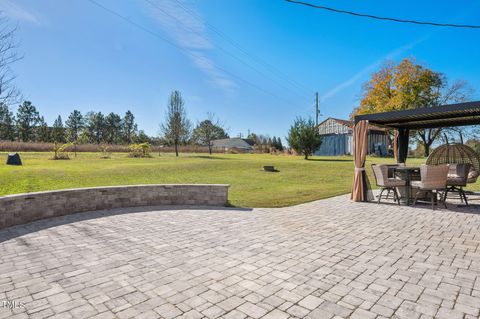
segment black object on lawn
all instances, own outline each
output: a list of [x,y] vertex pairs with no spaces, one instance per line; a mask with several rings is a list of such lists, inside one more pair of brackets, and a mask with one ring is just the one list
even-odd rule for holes
[[11,153],[10,155],[9,153],[6,164],[9,165],[22,165],[22,162],[19,154],[17,153]]

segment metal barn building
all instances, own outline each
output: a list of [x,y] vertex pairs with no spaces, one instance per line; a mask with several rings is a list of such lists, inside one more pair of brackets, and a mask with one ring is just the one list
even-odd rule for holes
[[[319,132],[322,137],[322,143],[319,149],[315,153],[315,155],[328,156],[351,155],[353,151],[352,146],[353,148],[353,122],[351,121],[333,118],[329,118],[318,125]],[[388,132],[380,128],[371,126],[370,125],[368,139],[368,154],[376,154],[380,156],[387,156],[388,154],[389,145]]]

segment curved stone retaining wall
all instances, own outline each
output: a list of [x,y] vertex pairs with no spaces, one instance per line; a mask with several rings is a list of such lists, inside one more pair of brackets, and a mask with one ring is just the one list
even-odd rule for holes
[[142,185],[86,188],[72,189],[11,195],[0,197],[0,229],[7,227],[26,223],[36,220],[50,217],[59,216],[80,212],[126,207],[166,205],[190,205],[213,206],[226,206],[228,198],[228,185],[218,184],[198,184],[192,185],[178,184]]

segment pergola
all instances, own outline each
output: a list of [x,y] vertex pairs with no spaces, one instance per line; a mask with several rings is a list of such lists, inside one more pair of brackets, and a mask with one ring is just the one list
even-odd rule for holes
[[408,154],[409,136],[410,130],[445,127],[450,127],[472,125],[480,124],[480,101],[470,102],[414,109],[361,115],[355,116],[355,123],[353,137],[354,148],[353,152],[355,168],[355,172],[351,197],[353,201],[369,201],[368,180],[365,170],[365,163],[367,152],[368,140],[368,128],[369,124],[395,130],[394,150],[396,154],[397,163],[405,163]]

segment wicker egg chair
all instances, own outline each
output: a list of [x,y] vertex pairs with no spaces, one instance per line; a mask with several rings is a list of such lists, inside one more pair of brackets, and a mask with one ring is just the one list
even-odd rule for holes
[[470,163],[471,167],[468,180],[469,183],[473,183],[477,180],[480,173],[480,156],[475,150],[468,146],[464,144],[445,144],[437,148],[431,153],[427,159],[426,164],[428,165],[451,164],[459,164]]

